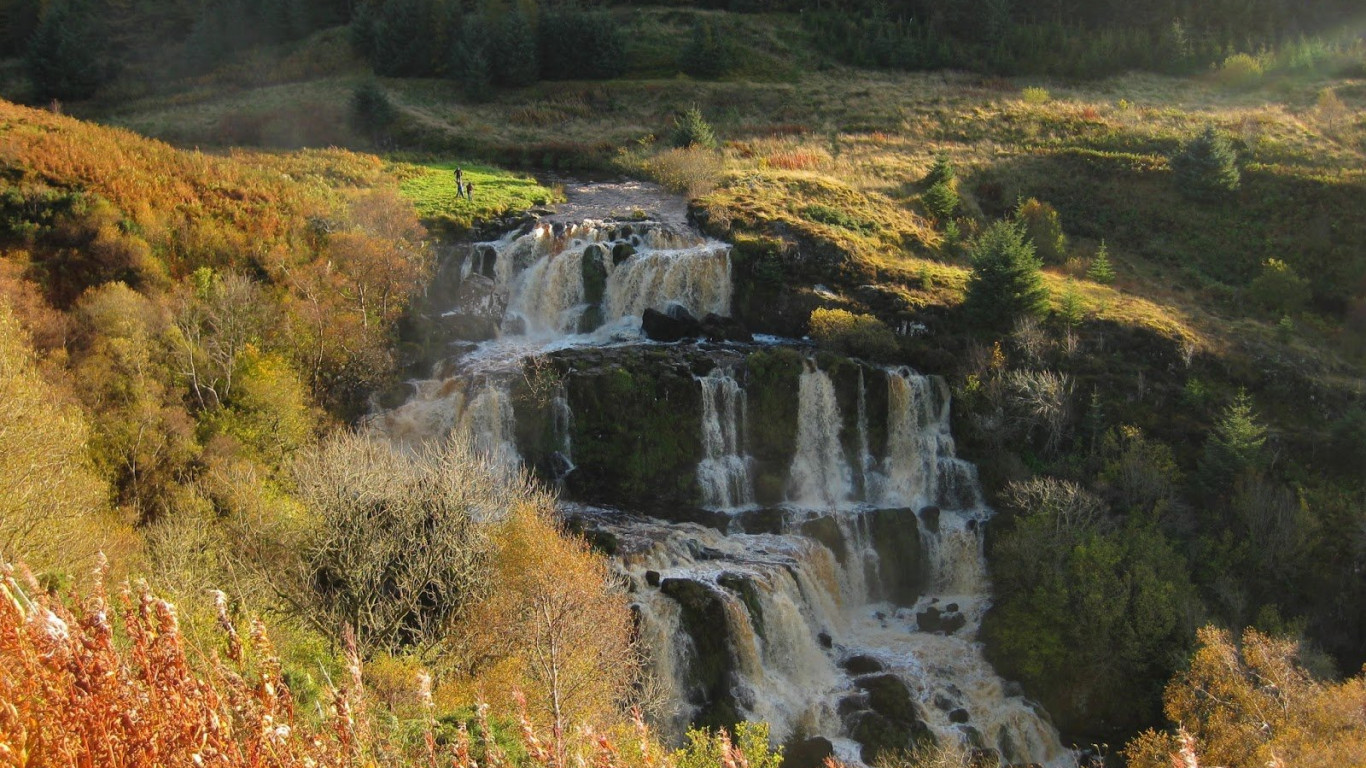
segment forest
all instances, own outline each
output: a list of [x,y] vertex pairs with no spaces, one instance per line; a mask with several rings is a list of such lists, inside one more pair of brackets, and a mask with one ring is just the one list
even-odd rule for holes
[[[1023,765],[1364,766],[1366,762],[1366,156],[1366,15],[1351,0],[720,1],[586,4],[527,0],[0,0],[0,620],[0,763],[7,765],[271,765],[656,768]],[[938,643],[961,639],[991,672],[992,715],[1017,704],[1067,751],[1033,751],[987,732],[979,699],[945,706],[884,654],[861,651],[858,620],[889,623]],[[575,204],[579,181],[656,184],[681,212],[671,224],[653,197],[565,230],[550,211]],[[530,307],[503,271],[525,266],[573,252],[574,321]],[[784,655],[838,676],[794,698],[837,697],[822,715],[791,716],[765,701]],[[920,450],[976,487],[896,496],[894,458]],[[969,590],[936,575],[948,531],[964,534],[990,583],[978,615]],[[575,341],[521,356],[496,389],[460,368],[540,329]],[[803,568],[838,586],[852,629],[813,624],[819,589]],[[647,255],[675,251],[699,260],[687,280],[638,276]],[[504,292],[497,318],[462,310],[484,281]],[[580,341],[612,327],[635,315],[628,351]],[[921,410],[914,440],[897,432],[897,408]],[[656,626],[671,626],[676,659],[661,661]],[[664,285],[686,284],[686,302],[655,297]],[[803,464],[819,438],[828,467]],[[583,509],[628,511],[630,524]]]

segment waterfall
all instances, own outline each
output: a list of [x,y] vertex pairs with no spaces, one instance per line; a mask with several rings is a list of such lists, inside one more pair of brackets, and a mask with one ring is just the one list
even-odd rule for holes
[[732,510],[751,506],[754,500],[750,458],[744,454],[741,426],[746,421],[746,399],[744,391],[728,371],[718,367],[706,376],[697,378],[701,387],[703,410],[701,432],[704,456],[698,467],[698,481],[702,491],[703,505],[709,509]]
[[880,506],[921,507],[934,501],[939,465],[940,434],[948,431],[947,414],[937,409],[935,401],[936,386],[933,380],[903,368],[888,372],[888,440],[883,472],[885,483],[877,500]]
[[576,468],[573,462],[572,429],[573,417],[565,385],[562,381],[557,388],[551,402],[552,429],[557,448],[554,454],[557,460],[555,469],[556,481],[561,480]]
[[[616,225],[586,222],[568,227],[538,225],[529,232],[478,246],[466,264],[480,263],[476,271],[483,275],[491,271],[497,290],[505,296],[506,311],[500,327],[504,335],[553,338],[588,332],[641,316],[648,307],[662,312],[676,305],[700,318],[708,314],[729,315],[732,292],[730,246],[689,233],[673,231],[656,224]],[[491,252],[495,261],[491,270],[484,266],[485,252]]]
[[806,370],[801,374],[799,388],[798,427],[796,453],[789,473],[788,488],[788,501],[798,507],[810,509],[831,509],[846,505],[852,498],[852,475],[840,441],[842,422],[834,386],[828,375],[816,367],[813,361],[807,361]]

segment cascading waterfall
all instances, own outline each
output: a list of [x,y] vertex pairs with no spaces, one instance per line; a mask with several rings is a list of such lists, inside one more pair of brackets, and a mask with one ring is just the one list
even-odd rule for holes
[[848,503],[852,495],[852,475],[840,441],[841,420],[834,386],[828,375],[808,360],[807,369],[800,375],[797,446],[788,482],[788,499],[794,506],[810,509],[838,508]]
[[[955,457],[949,422],[949,396],[943,381],[903,369],[858,368],[856,404],[846,391],[845,408],[858,408],[848,436],[835,380],[810,359],[797,380],[796,439],[790,464],[779,465],[771,493],[788,499],[782,510],[760,510],[756,501],[756,466],[746,443],[750,403],[732,359],[713,368],[692,368],[700,393],[700,455],[695,478],[703,507],[730,515],[732,532],[565,504],[619,541],[617,563],[631,581],[641,640],[652,650],[653,668],[671,703],[661,726],[677,738],[701,707],[726,704],[745,717],[769,721],[774,740],[818,734],[830,737],[841,759],[858,761],[860,724],[878,716],[869,691],[893,678],[905,692],[918,724],[938,737],[996,751],[1001,761],[1063,765],[1069,756],[1043,713],[1007,687],[986,661],[974,637],[989,603],[981,529],[991,513],[984,506],[974,466]],[[462,429],[500,467],[519,466],[517,409],[511,396],[527,356],[579,347],[639,344],[639,318],[646,309],[683,308],[696,317],[729,314],[732,289],[729,246],[675,226],[589,222],[569,226],[544,224],[472,247],[460,269],[460,304],[448,314],[479,318],[487,340],[446,368],[441,380],[417,382],[408,404],[370,418],[369,425],[403,444],[416,445]],[[537,439],[550,446],[552,480],[563,480],[575,467],[570,392],[562,382],[541,412]],[[924,568],[917,592],[902,600],[887,586],[899,569]],[[765,514],[767,533],[738,533],[740,519]],[[720,647],[725,659],[700,659]]]
[[744,391],[727,370],[719,368],[698,379],[702,393],[703,415],[701,430],[704,457],[698,468],[698,478],[704,506],[711,509],[728,510],[747,508],[755,502],[751,474],[751,459],[743,453],[742,426],[746,419],[746,399]]

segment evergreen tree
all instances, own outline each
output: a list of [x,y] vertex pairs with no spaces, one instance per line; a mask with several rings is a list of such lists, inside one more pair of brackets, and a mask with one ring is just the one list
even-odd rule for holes
[[396,77],[422,77],[434,74],[431,28],[432,24],[432,12],[426,0],[387,0],[378,8],[374,23],[373,50],[370,60],[377,74]]
[[717,148],[717,142],[713,129],[706,120],[697,106],[693,105],[675,120],[672,142],[676,147],[687,147],[698,146],[708,149],[713,149]]
[[1186,144],[1180,152],[1171,159],[1171,166],[1181,192],[1191,198],[1205,200],[1217,199],[1238,189],[1240,185],[1240,173],[1237,162],[1237,154],[1228,138],[1217,132],[1211,124],[1199,135]]
[[356,131],[370,137],[378,143],[391,126],[396,122],[399,114],[381,87],[375,81],[367,81],[356,88],[353,92],[350,103],[350,118],[352,126]]
[[42,2],[38,0],[0,0],[0,49],[7,51],[20,51],[24,50],[38,26],[42,13]]
[[109,68],[103,60],[103,48],[95,25],[99,15],[83,0],[58,0],[48,7],[30,41],[25,63],[39,100],[58,99],[78,100],[88,98],[108,79]]
[[603,12],[586,12],[574,7],[546,11],[539,20],[539,32],[541,77],[545,79],[608,79],[620,75],[625,69],[625,39],[621,27],[611,14]]
[[947,154],[940,153],[936,155],[934,163],[922,182],[927,188],[942,183],[952,183],[956,177],[956,172]]
[[1048,294],[1043,286],[1039,260],[1019,225],[1009,221],[998,221],[979,236],[972,248],[973,270],[968,282],[965,309],[971,319],[982,326],[997,329],[1006,328],[1020,316],[1041,315],[1048,309]]
[[940,181],[930,186],[921,196],[921,201],[927,211],[941,221],[947,220],[957,211],[960,201],[959,197],[951,182]]
[[538,80],[540,72],[536,34],[530,20],[518,7],[495,22],[493,29],[493,40],[489,56],[495,83],[510,87],[522,87],[534,84]]
[[1262,453],[1267,437],[1267,429],[1254,412],[1251,400],[1245,390],[1241,390],[1216,421],[1213,429],[1206,443],[1200,469],[1207,486],[1212,490],[1227,487],[1240,475],[1261,465]]
[[1108,254],[1108,248],[1103,240],[1087,272],[1087,278],[1097,283],[1106,284],[1112,283],[1116,276]]

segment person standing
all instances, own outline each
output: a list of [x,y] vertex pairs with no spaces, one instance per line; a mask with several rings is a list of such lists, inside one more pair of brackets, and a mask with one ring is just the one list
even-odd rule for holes
[[465,196],[468,201],[472,202],[472,197],[473,183],[468,181],[465,185]]

